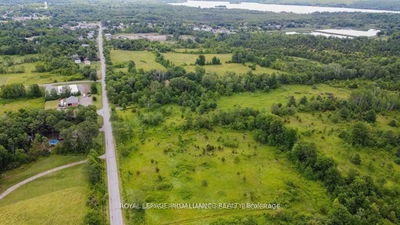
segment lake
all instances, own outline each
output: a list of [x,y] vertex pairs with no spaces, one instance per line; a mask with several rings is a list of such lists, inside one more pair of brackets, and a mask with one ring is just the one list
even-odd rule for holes
[[288,35],[301,34],[307,34],[315,36],[321,36],[330,37],[343,38],[364,37],[373,37],[377,35],[380,31],[381,30],[371,29],[367,31],[363,31],[351,29],[325,29],[321,30],[317,30],[309,33],[289,32],[284,33]]
[[330,7],[309,6],[293,5],[266,4],[256,3],[244,2],[237,4],[233,4],[228,2],[214,1],[189,1],[182,3],[168,3],[176,6],[182,6],[204,8],[217,8],[238,9],[242,9],[259,11],[280,13],[283,12],[301,14],[308,14],[318,12],[353,12],[376,13],[400,13],[400,11],[379,10],[361,9],[352,8]]

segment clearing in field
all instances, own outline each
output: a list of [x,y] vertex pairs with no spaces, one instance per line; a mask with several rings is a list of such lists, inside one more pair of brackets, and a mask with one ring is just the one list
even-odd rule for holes
[[328,197],[323,187],[318,183],[304,179],[284,156],[278,154],[275,148],[259,144],[253,138],[252,133],[247,132],[243,133],[217,127],[214,131],[202,130],[198,131],[192,130],[184,132],[175,126],[181,122],[179,109],[175,108],[172,113],[173,117],[168,119],[160,126],[143,130],[137,133],[135,115],[129,111],[119,112],[120,117],[124,119],[124,122],[135,128],[136,137],[124,145],[119,145],[121,173],[125,202],[158,202],[181,203],[260,203],[280,203],[282,208],[278,210],[245,210],[223,209],[204,210],[186,209],[181,210],[167,209],[158,210],[154,209],[146,210],[141,213],[127,208],[125,212],[130,220],[142,220],[146,224],[155,224],[189,222],[193,224],[205,224],[221,217],[231,217],[237,215],[251,215],[270,214],[290,212],[306,215],[314,215],[318,209],[328,204]]
[[[211,60],[214,56],[220,59],[222,65],[209,65],[201,66],[208,72],[222,74],[229,72],[233,72],[239,74],[247,73],[251,71],[257,74],[266,73],[270,74],[275,72],[277,73],[282,71],[275,70],[270,68],[261,67],[257,65],[255,66],[255,70],[253,70],[249,67],[249,63],[245,64],[233,63],[226,63],[231,60],[232,54],[202,54],[206,57],[206,62],[212,61]],[[169,60],[173,63],[178,66],[182,66],[189,72],[194,72],[196,67],[195,63],[200,54],[179,53],[175,52],[168,53],[164,53],[165,58]]]
[[119,68],[123,68],[120,70],[126,71],[127,69],[127,64],[129,60],[131,60],[135,62],[137,70],[138,69],[142,69],[146,71],[155,69],[156,70],[167,70],[163,66],[155,61],[155,56],[152,52],[146,51],[137,51],[117,50],[112,50],[111,53],[111,61],[113,62],[114,66],[118,65]]
[[88,192],[88,182],[84,164],[74,167],[59,171],[40,178],[21,187],[0,201],[0,224],[28,225],[74,225],[83,223],[83,219],[87,211],[86,203]]

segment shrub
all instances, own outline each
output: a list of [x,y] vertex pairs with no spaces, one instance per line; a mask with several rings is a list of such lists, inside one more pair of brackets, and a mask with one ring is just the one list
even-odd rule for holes
[[388,124],[389,126],[394,127],[398,127],[398,122],[395,120],[391,120]]
[[353,164],[358,165],[362,164],[361,163],[361,159],[359,154],[357,153],[358,154],[353,155],[350,160]]

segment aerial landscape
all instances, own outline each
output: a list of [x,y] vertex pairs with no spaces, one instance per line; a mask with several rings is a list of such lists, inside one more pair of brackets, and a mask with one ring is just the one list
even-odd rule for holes
[[0,0],[0,225],[262,225],[266,224],[343,225],[400,225],[400,0],[251,0],[247,1],[167,0]]

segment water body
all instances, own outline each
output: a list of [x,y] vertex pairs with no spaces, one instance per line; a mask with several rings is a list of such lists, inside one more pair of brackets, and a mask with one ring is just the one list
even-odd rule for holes
[[325,33],[316,31],[312,31],[314,32],[309,33],[310,35],[317,36],[331,37],[340,38],[351,38],[352,40],[352,37],[341,35],[333,34]]
[[242,9],[259,11],[280,13],[283,12],[301,14],[308,14],[318,12],[352,12],[375,13],[400,13],[400,11],[379,10],[361,9],[352,8],[330,7],[309,6],[291,5],[267,4],[254,3],[246,2],[242,2],[238,4],[233,4],[228,2],[218,1],[188,1],[183,3],[170,3],[171,5],[182,6],[194,7],[201,8],[217,8],[238,9]]
[[377,35],[380,31],[381,30],[371,29],[367,31],[362,31],[350,29],[325,29],[323,30],[317,30],[317,32],[320,32],[328,34],[339,35],[355,37],[373,37]]
[[332,37],[339,38],[344,38],[365,37],[373,37],[377,35],[380,31],[380,30],[371,29],[367,31],[363,31],[350,29],[326,29],[322,30],[318,30],[308,33],[288,32],[284,33],[288,35],[301,34],[306,34],[316,36]]

